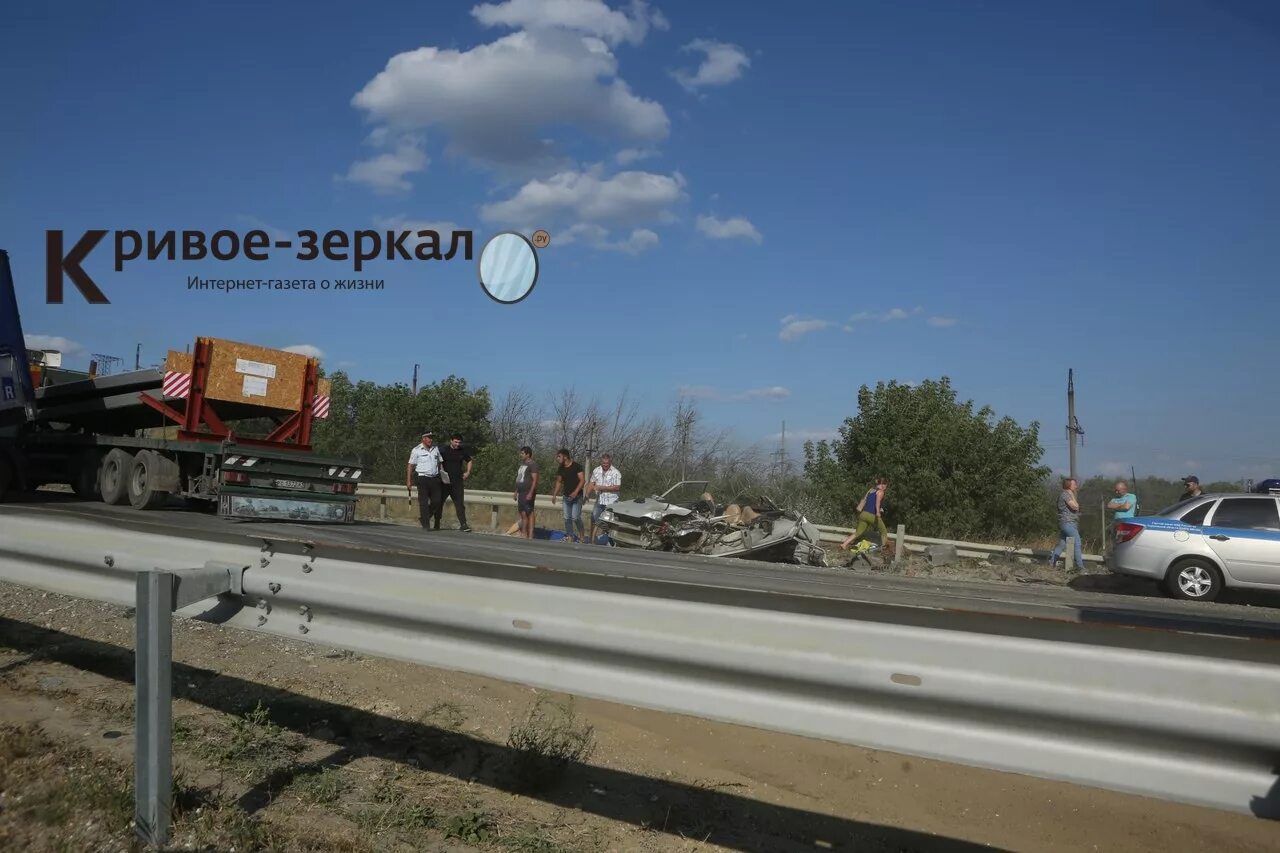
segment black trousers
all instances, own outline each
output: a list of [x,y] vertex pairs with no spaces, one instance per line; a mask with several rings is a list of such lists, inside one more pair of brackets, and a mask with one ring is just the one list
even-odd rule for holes
[[417,476],[417,484],[421,527],[427,528],[430,520],[434,519],[436,528],[438,527],[442,509],[442,483],[440,477]]
[[460,477],[451,479],[451,483],[442,485],[443,495],[441,502],[440,509],[435,517],[438,522],[443,509],[444,497],[452,500],[461,529],[468,527],[464,499],[464,484]]

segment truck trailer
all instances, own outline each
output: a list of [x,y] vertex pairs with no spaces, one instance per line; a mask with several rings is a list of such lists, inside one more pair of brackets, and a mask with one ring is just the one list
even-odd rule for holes
[[[0,249],[0,500],[11,500],[47,484],[66,484],[80,498],[152,511],[170,504],[173,497],[203,503],[225,518],[353,523],[357,484],[363,472],[356,460],[322,458],[310,446],[314,422],[329,416],[329,383],[319,376],[319,360],[303,355],[224,339],[199,337],[189,352],[169,351],[164,366],[108,375],[67,369],[49,353],[27,350],[7,253]],[[270,431],[262,438],[242,434],[236,427],[249,421]]]

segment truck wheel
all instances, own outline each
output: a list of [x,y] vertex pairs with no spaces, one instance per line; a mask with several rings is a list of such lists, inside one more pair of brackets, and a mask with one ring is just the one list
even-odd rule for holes
[[88,501],[97,501],[101,496],[99,481],[99,477],[102,466],[102,457],[95,453],[90,452],[84,454],[76,460],[76,468],[73,472],[71,486],[74,493],[78,498]]
[[155,454],[145,450],[138,453],[134,459],[127,482],[128,500],[133,508],[141,510],[151,510],[163,506],[169,498],[169,492],[156,489],[151,485],[157,478],[155,477],[157,464]]
[[115,448],[108,452],[103,460],[99,475],[99,489],[103,501],[110,505],[122,505],[129,501],[128,486],[129,475],[134,461],[133,455],[119,448]]

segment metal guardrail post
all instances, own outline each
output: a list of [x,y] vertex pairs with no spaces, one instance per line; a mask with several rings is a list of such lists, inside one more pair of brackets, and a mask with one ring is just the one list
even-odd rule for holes
[[135,792],[135,823],[137,836],[146,844],[158,848],[168,844],[172,809],[171,737],[172,733],[172,619],[174,592],[174,575],[164,571],[144,571],[137,575],[136,633]]
[[157,850],[167,845],[171,826],[173,790],[172,769],[172,615],[176,610],[223,593],[241,594],[244,567],[212,562],[202,568],[173,571],[151,570],[138,572],[136,580],[135,726],[135,832],[143,843]]
[[905,524],[898,524],[896,528],[894,539],[894,546],[893,564],[899,563],[905,544]]

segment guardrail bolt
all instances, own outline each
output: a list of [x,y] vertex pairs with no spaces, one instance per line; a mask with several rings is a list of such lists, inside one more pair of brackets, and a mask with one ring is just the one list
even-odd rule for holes
[[309,628],[305,625],[299,624],[299,632],[302,634],[306,634],[309,632]]
[[271,605],[268,601],[264,599],[260,599],[256,605],[258,609],[263,610],[269,613],[271,609]]
[[104,557],[104,564],[108,567],[113,567],[115,563],[113,556],[108,555]]
[[259,563],[260,567],[266,567],[269,565],[270,561],[267,557],[261,558]]
[[302,566],[303,573],[310,573],[313,567],[308,563],[304,563]]
[[311,612],[308,606],[303,605],[298,608],[299,615],[303,617],[307,621],[311,621]]
[[270,591],[274,594],[278,594],[281,588],[281,584],[273,582],[269,584]]
[[263,615],[260,615],[257,623],[259,627],[264,626],[267,622],[267,616]]

